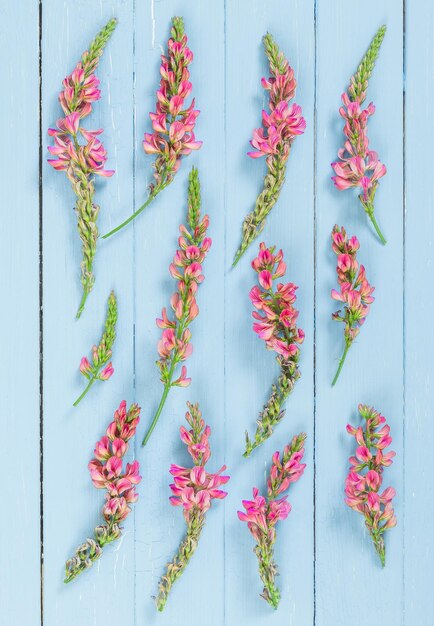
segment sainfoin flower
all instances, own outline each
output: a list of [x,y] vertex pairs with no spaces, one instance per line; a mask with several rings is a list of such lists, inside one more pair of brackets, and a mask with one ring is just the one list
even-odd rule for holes
[[369,117],[373,115],[376,110],[372,102],[364,110],[362,106],[366,98],[366,90],[387,28],[383,25],[378,31],[372,42],[357,71],[351,79],[348,89],[342,96],[342,106],[339,111],[345,121],[344,132],[346,139],[343,148],[338,152],[339,160],[331,164],[336,174],[332,179],[337,189],[342,190],[353,188],[359,189],[359,200],[372,223],[382,243],[387,243],[377,223],[374,212],[374,199],[380,180],[386,173],[386,166],[379,161],[377,153],[369,149],[369,142],[367,134],[367,125]]
[[189,66],[193,60],[193,54],[187,44],[188,40],[184,28],[183,17],[172,17],[171,37],[168,41],[167,53],[161,56],[160,79],[160,86],[156,94],[157,101],[155,112],[149,113],[152,125],[152,133],[145,133],[144,137],[143,146],[145,153],[156,156],[153,164],[155,183],[151,184],[149,196],[145,203],[123,222],[102,238],[107,238],[128,224],[148,206],[156,196],[172,182],[181,164],[182,158],[201,147],[202,141],[197,141],[194,132],[196,121],[200,111],[195,108],[195,102],[194,98],[189,102],[192,91],[192,85],[190,78]]
[[360,404],[358,408],[360,415],[364,421],[364,425],[357,427],[347,424],[347,432],[356,439],[356,448],[355,455],[349,458],[350,468],[345,484],[345,501],[348,506],[364,516],[366,526],[371,536],[382,565],[385,566],[385,550],[384,533],[397,524],[392,502],[396,491],[391,487],[383,488],[383,469],[391,465],[395,452],[385,452],[392,442],[390,434],[390,428],[386,423],[386,418],[373,408]]
[[349,349],[360,330],[368,314],[371,304],[374,300],[373,293],[375,288],[370,285],[367,279],[364,266],[359,264],[356,257],[360,245],[356,236],[348,238],[345,229],[335,225],[332,232],[332,248],[337,256],[337,274],[340,291],[332,290],[331,297],[339,302],[344,303],[344,311],[339,310],[333,314],[332,318],[345,324],[344,336],[345,346],[336,374],[331,385],[336,383],[346,358]]
[[243,456],[249,456],[253,450],[271,436],[274,426],[278,424],[283,417],[285,412],[283,406],[296,381],[300,376],[298,365],[300,353],[299,345],[304,341],[304,331],[297,327],[298,312],[295,307],[297,285],[290,283],[275,282],[286,273],[286,265],[283,259],[283,253],[280,249],[275,255],[275,248],[261,243],[258,256],[253,260],[252,265],[258,276],[258,284],[250,290],[250,299],[256,310],[253,313],[254,320],[253,329],[260,339],[264,341],[268,349],[276,353],[276,359],[280,369],[280,374],[276,384],[273,384],[270,398],[259,416],[256,432],[252,441],[246,431],[246,450]]
[[221,474],[226,470],[226,466],[222,466],[216,473],[207,473],[205,466],[211,455],[209,440],[211,429],[204,421],[198,405],[187,404],[189,410],[186,414],[186,419],[190,427],[188,431],[183,425],[180,430],[180,438],[187,446],[188,451],[193,461],[193,467],[184,467],[177,465],[171,465],[170,472],[173,477],[173,482],[170,486],[172,493],[170,499],[171,505],[182,507],[184,517],[187,527],[186,535],[172,561],[168,563],[166,572],[160,580],[156,604],[159,611],[164,609],[173,583],[180,577],[197,547],[201,532],[205,523],[205,517],[214,500],[226,498],[227,492],[220,488],[229,481],[229,476]]
[[267,496],[262,496],[257,488],[253,488],[253,499],[242,502],[245,511],[238,511],[238,518],[242,521],[247,523],[249,529],[255,540],[256,544],[254,551],[257,556],[259,565],[259,572],[264,588],[261,596],[276,610],[280,600],[280,591],[276,585],[277,566],[274,561],[273,549],[276,538],[276,525],[278,521],[286,519],[291,510],[291,506],[287,500],[285,493],[291,484],[295,482],[303,475],[306,465],[301,463],[304,453],[304,444],[306,437],[305,433],[295,436],[290,444],[286,446],[282,454],[277,451],[273,454],[271,468],[267,484]]
[[121,522],[125,520],[131,510],[130,505],[138,500],[136,488],[141,479],[139,472],[139,463],[135,461],[123,467],[123,459],[129,448],[128,442],[135,434],[140,418],[140,409],[137,404],[132,404],[127,412],[126,402],[122,401],[115,413],[113,420],[108,427],[104,436],[96,443],[94,452],[95,456],[88,466],[93,484],[98,489],[106,489],[105,502],[102,512],[104,522],[94,529],[94,538],[88,539],[78,547],[73,557],[66,562],[65,583],[69,582],[91,566],[101,555],[104,546],[120,538],[122,534]]
[[118,313],[117,308],[117,301],[113,290],[109,297],[107,307],[107,312],[105,324],[105,329],[98,346],[94,345],[92,349],[92,365],[87,358],[83,356],[80,363],[79,369],[81,374],[89,381],[83,392],[75,402],[73,406],[77,406],[97,380],[106,381],[113,375],[114,369],[110,360],[112,355],[112,349],[116,336],[116,325]]
[[47,160],[53,168],[66,173],[77,199],[75,209],[77,217],[79,234],[82,244],[81,280],[83,291],[82,299],[77,314],[77,319],[81,315],[87,298],[95,282],[93,267],[98,235],[97,222],[99,206],[94,203],[94,176],[111,177],[115,171],[105,169],[107,154],[99,138],[102,130],[87,130],[82,125],[82,120],[92,112],[92,103],[100,99],[99,81],[95,74],[102,53],[116,26],[117,20],[112,18],[89,46],[89,50],[83,53],[81,60],[70,75],[63,80],[63,89],[59,95],[59,101],[65,116],[57,121],[57,127],[48,129],[48,134],[54,138],[54,145],[47,147],[53,158]]
[[193,347],[190,342],[191,334],[189,327],[192,321],[197,317],[199,310],[196,299],[198,287],[203,281],[202,265],[212,244],[212,240],[206,236],[210,218],[206,215],[201,219],[201,204],[199,175],[197,169],[192,168],[189,178],[188,195],[187,225],[181,225],[178,241],[179,246],[169,270],[173,278],[177,280],[177,290],[172,296],[170,302],[172,313],[168,314],[167,309],[163,308],[161,318],[156,320],[157,326],[162,329],[162,335],[157,347],[160,358],[157,362],[161,375],[161,381],[164,385],[162,397],[159,406],[142,444],[146,444],[152,433],[162,411],[169,392],[172,387],[187,387],[190,383],[191,379],[187,377],[187,369],[184,363],[192,353]]
[[253,136],[251,143],[253,150],[247,154],[253,158],[266,157],[267,173],[264,180],[264,187],[257,199],[254,210],[245,217],[243,224],[242,242],[234,258],[233,266],[236,265],[249,246],[263,230],[267,216],[278,199],[285,180],[286,166],[292,144],[296,136],[303,134],[306,126],[300,105],[288,103],[295,97],[296,83],[293,70],[273,39],[268,32],[263,39],[265,52],[269,62],[271,76],[267,79],[262,77],[262,87],[269,92],[269,106],[270,112],[262,111],[262,127],[253,131]]

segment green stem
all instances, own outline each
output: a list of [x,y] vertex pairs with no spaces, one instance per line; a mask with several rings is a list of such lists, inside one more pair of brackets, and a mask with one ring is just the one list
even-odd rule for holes
[[236,266],[243,255],[245,251],[246,250],[242,251],[241,248],[236,254],[234,258],[234,260],[232,264],[232,268],[234,268]]
[[75,408],[86,395],[94,383],[97,379],[94,375],[93,378],[90,379],[88,384],[82,393],[74,403],[73,405]]
[[368,212],[368,215],[375,230],[380,240],[383,245],[386,245],[387,242],[380,229],[373,212]]
[[340,360],[338,368],[334,378],[332,382],[332,386],[334,386],[335,385],[337,381],[343,366],[349,349],[351,345],[352,344],[347,342],[344,351]]
[[172,180],[170,177],[172,171],[168,170],[163,176],[163,178],[159,184],[155,186],[155,187],[144,204],[130,216],[130,217],[108,233],[102,236],[103,240],[109,237],[117,232],[132,221],[136,217],[148,207],[152,200],[156,198],[159,193],[169,185]]
[[381,534],[377,531],[371,530],[370,532],[374,543],[375,549],[380,559],[381,564],[384,569],[385,566],[385,545],[384,540]]
[[85,306],[87,298],[91,290],[86,287],[83,288],[83,293],[79,307],[76,315],[76,319],[80,318]]
[[142,442],[142,446],[145,446],[151,436],[160,416],[166,401],[169,392],[171,387],[171,377],[170,382],[166,383],[164,387],[163,393],[158,407],[152,422]]
[[115,228],[108,233],[102,236],[103,240],[107,238],[114,234],[130,223],[136,217],[147,207],[158,194],[161,189],[157,187],[158,191],[151,193],[146,202],[127,219]]

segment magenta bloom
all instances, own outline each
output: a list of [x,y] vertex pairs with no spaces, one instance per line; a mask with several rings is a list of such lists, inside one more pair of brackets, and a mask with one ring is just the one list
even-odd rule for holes
[[255,209],[244,218],[242,241],[234,259],[233,266],[236,265],[249,246],[263,230],[267,216],[278,199],[285,179],[286,166],[292,144],[296,136],[303,134],[307,126],[300,105],[288,103],[295,97],[296,83],[293,70],[270,34],[268,32],[263,39],[265,51],[269,62],[271,76],[267,79],[262,77],[262,87],[269,92],[269,112],[262,110],[262,127],[254,130],[251,145],[253,150],[247,153],[252,158],[266,157],[267,174],[264,180],[264,187],[256,202]]
[[194,128],[200,111],[194,108],[195,104],[194,98],[188,105],[187,101],[192,92],[192,85],[188,68],[193,59],[193,53],[188,47],[182,18],[173,18],[172,38],[169,39],[167,55],[162,54],[160,72],[161,76],[160,87],[157,93],[156,113],[150,113],[150,118],[152,123],[153,133],[145,133],[143,144],[144,151],[148,154],[153,154],[157,156],[154,164],[156,187],[164,187],[172,181],[180,166],[182,157],[201,147],[202,142],[195,139]]
[[113,420],[108,427],[104,436],[96,443],[94,452],[95,457],[88,465],[92,482],[97,489],[106,489],[105,503],[102,511],[104,522],[95,528],[94,539],[88,539],[78,547],[73,557],[66,562],[66,569],[65,582],[69,582],[91,566],[101,556],[104,545],[119,539],[122,533],[120,523],[124,521],[132,509],[130,505],[138,500],[136,488],[141,479],[138,460],[128,464],[123,468],[123,459],[129,448],[128,442],[135,434],[137,426],[140,420],[140,409],[137,404],[133,404],[127,412],[126,402],[122,401],[115,413]]
[[198,287],[203,281],[202,265],[212,244],[212,240],[206,236],[209,224],[209,219],[207,215],[201,218],[200,207],[200,185],[198,171],[193,167],[189,177],[187,225],[180,225],[180,235],[178,242],[179,247],[169,268],[171,276],[177,280],[177,291],[171,296],[170,303],[172,313],[169,318],[167,308],[163,308],[161,317],[156,320],[157,326],[162,329],[162,335],[157,347],[160,358],[157,362],[161,375],[161,381],[164,386],[162,397],[156,413],[142,444],[145,445],[152,433],[162,411],[169,392],[172,387],[187,387],[191,381],[187,376],[187,369],[184,363],[193,352],[193,347],[190,342],[191,334],[189,326],[199,313],[196,297]]
[[47,160],[55,170],[65,172],[77,197],[75,210],[78,221],[78,229],[82,244],[81,282],[83,289],[83,294],[77,314],[77,319],[81,315],[87,298],[94,285],[93,265],[98,237],[97,220],[99,208],[94,202],[94,176],[111,177],[115,171],[105,169],[107,153],[98,137],[102,133],[102,129],[88,130],[82,126],[82,122],[92,111],[92,104],[100,99],[99,81],[95,74],[99,61],[105,46],[116,26],[117,21],[113,18],[100,32],[89,47],[89,51],[84,52],[80,61],[71,74],[63,80],[63,89],[59,95],[59,101],[65,116],[57,121],[57,127],[48,129],[48,134],[53,137],[54,145],[47,147],[53,158]]
[[260,414],[254,439],[250,440],[249,436],[246,432],[246,450],[243,456],[249,456],[253,450],[271,436],[274,427],[284,416],[283,404],[300,376],[298,365],[300,354],[299,346],[303,341],[305,336],[303,330],[297,327],[298,311],[294,308],[297,286],[292,283],[276,283],[277,279],[282,277],[286,271],[286,265],[283,259],[283,253],[280,249],[276,255],[274,247],[267,248],[265,244],[261,242],[258,255],[251,263],[258,276],[258,284],[251,289],[250,294],[251,301],[256,310],[252,314],[255,320],[253,328],[259,338],[265,342],[267,349],[274,351],[280,368],[280,374],[277,383],[273,385],[271,397]]
[[357,447],[355,455],[350,457],[350,469],[345,484],[345,501],[347,505],[364,516],[366,526],[373,540],[375,548],[384,567],[385,564],[385,545],[383,536],[385,531],[396,526],[397,522],[394,512],[392,502],[395,492],[392,487],[382,488],[384,468],[391,465],[395,452],[385,452],[392,442],[390,434],[390,427],[386,424],[386,420],[378,411],[365,405],[360,404],[358,408],[360,415],[365,421],[364,427],[354,427],[347,424],[347,432],[355,438]]
[[167,54],[161,55],[160,80],[160,86],[156,93],[156,111],[149,113],[152,125],[152,133],[144,133],[143,150],[147,153],[156,157],[153,164],[155,183],[150,185],[150,193],[146,202],[121,224],[102,237],[107,238],[127,225],[148,206],[157,195],[171,183],[180,167],[183,157],[200,148],[203,143],[195,139],[194,128],[200,111],[195,108],[195,102],[194,98],[189,102],[192,91],[192,84],[190,78],[189,66],[193,60],[193,53],[187,45],[188,40],[184,30],[184,23],[182,17],[173,17],[172,22],[171,37],[168,41]]
[[344,303],[344,311],[339,310],[333,314],[332,318],[345,324],[344,336],[345,340],[345,348],[332,384],[336,383],[344,363],[348,350],[357,336],[369,312],[371,303],[375,300],[372,294],[375,288],[370,285],[367,279],[364,266],[359,264],[356,257],[360,244],[356,236],[348,239],[345,229],[335,225],[332,232],[332,247],[337,257],[337,273],[340,291],[332,290],[331,297],[339,302]]
[[241,521],[246,522],[250,531],[256,542],[254,551],[258,559],[260,577],[264,584],[262,596],[273,608],[277,608],[280,598],[280,590],[276,587],[275,578],[277,570],[273,555],[273,547],[276,540],[276,531],[275,527],[278,521],[286,519],[291,511],[291,506],[286,497],[281,495],[303,475],[306,465],[302,463],[306,434],[302,433],[292,439],[291,444],[287,445],[282,454],[275,452],[272,458],[272,465],[267,483],[267,497],[262,496],[257,488],[253,488],[253,500],[242,500],[245,511],[237,511],[238,517]]
[[359,190],[359,199],[365,211],[369,217],[382,243],[386,242],[375,219],[374,210],[374,200],[379,181],[386,173],[386,166],[379,161],[377,153],[369,149],[369,142],[367,134],[367,124],[369,117],[373,115],[376,110],[372,102],[363,110],[362,105],[366,98],[366,89],[386,30],[384,26],[378,31],[367,53],[363,59],[356,73],[351,79],[349,88],[342,96],[343,105],[340,109],[340,113],[345,121],[344,132],[346,139],[344,146],[338,153],[339,160],[331,164],[336,174],[332,179],[337,189],[342,190],[354,187]]
[[170,499],[171,505],[182,507],[187,527],[186,536],[180,545],[179,549],[172,562],[168,564],[166,574],[161,578],[156,603],[158,610],[162,611],[166,604],[171,587],[183,572],[196,548],[205,522],[205,517],[213,501],[225,498],[228,493],[219,488],[229,482],[229,476],[221,474],[226,470],[226,466],[222,466],[216,473],[207,473],[205,466],[211,455],[209,440],[211,429],[203,420],[198,404],[194,405],[187,403],[189,410],[186,414],[186,420],[191,428],[187,430],[183,425],[180,429],[181,440],[187,445],[187,449],[193,461],[193,467],[184,467],[172,464],[169,469],[174,481],[170,486],[172,493]]

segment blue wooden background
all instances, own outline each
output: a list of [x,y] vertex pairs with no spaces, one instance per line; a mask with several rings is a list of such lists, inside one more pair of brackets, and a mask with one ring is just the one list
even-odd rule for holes
[[[151,624],[229,626],[267,624],[361,626],[369,621],[390,626],[428,626],[433,623],[434,493],[432,477],[433,369],[434,336],[432,331],[434,242],[433,182],[434,6],[430,0],[232,0],[184,2],[177,0],[3,0],[0,9],[0,44],[4,82],[0,101],[2,201],[0,264],[2,271],[0,410],[3,464],[6,470],[2,511],[3,525],[0,555],[0,622],[2,626],[98,626]],[[161,47],[165,47],[171,15],[183,14],[195,58],[191,75],[201,115],[196,129],[204,147],[186,161],[172,186],[129,228],[99,246],[96,265],[97,282],[81,321],[74,319],[80,292],[78,269],[80,254],[71,191],[65,178],[46,165],[47,129],[60,114],[57,98],[61,83],[99,28],[114,14],[120,21],[99,67],[103,98],[95,107],[91,126],[102,127],[114,178],[97,182],[101,232],[106,232],[142,202],[150,179],[151,158],[144,155],[141,144],[153,108]],[[287,416],[274,435],[249,461],[241,458],[244,429],[252,429],[276,371],[274,360],[252,333],[248,292],[255,279],[247,255],[234,272],[228,270],[240,236],[240,225],[261,187],[265,165],[246,156],[251,130],[259,125],[264,96],[259,80],[267,71],[260,38],[269,29],[294,67],[298,80],[297,98],[308,123],[306,133],[295,141],[284,190],[263,234],[266,242],[284,248],[290,279],[299,285],[300,324],[307,334],[301,361],[302,377],[288,403]],[[178,224],[184,219],[187,173],[194,162],[199,168],[214,243],[205,266],[206,280],[199,294],[200,315],[192,327],[195,350],[188,367],[194,381],[189,389],[174,391],[147,449],[135,445],[143,476],[139,499],[120,543],[107,549],[98,565],[69,586],[62,583],[64,561],[98,522],[102,496],[90,483],[87,462],[121,398],[143,406],[139,440],[152,416],[162,390],[154,364],[159,333],[154,321],[174,288],[167,269],[175,248]],[[226,461],[231,475],[228,498],[211,510],[199,548],[182,580],[175,585],[164,615],[157,615],[151,597],[166,563],[177,547],[184,529],[181,511],[169,505],[169,464],[188,460],[178,437],[187,399],[200,402],[206,419],[212,425],[213,468]],[[379,25],[389,28],[367,95],[378,105],[369,129],[372,145],[389,168],[377,196],[378,218],[390,243],[384,248],[378,243],[352,194],[333,190],[330,165],[342,141],[339,97]],[[396,488],[397,527],[387,537],[387,567],[382,572],[360,518],[343,504],[343,486],[352,442],[345,432],[346,421],[355,418],[357,402],[373,403],[390,421],[397,456],[385,479]],[[280,527],[276,549],[283,599],[276,614],[261,600],[252,539],[235,514],[254,484],[262,488],[271,454],[302,429],[308,433],[306,474],[290,493],[294,511]],[[335,272],[328,234],[336,221],[361,238],[361,257],[376,288],[376,301],[335,389],[330,386],[342,345],[342,328],[330,320]],[[76,411],[70,406],[84,384],[76,368],[100,332],[110,288],[119,296],[120,315],[112,381],[96,386]]]

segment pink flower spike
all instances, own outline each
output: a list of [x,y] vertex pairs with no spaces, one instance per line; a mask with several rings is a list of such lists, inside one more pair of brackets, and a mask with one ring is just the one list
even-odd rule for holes
[[198,404],[187,403],[186,421],[191,428],[187,430],[183,425],[180,429],[180,435],[182,442],[186,444],[189,453],[193,461],[193,467],[184,467],[172,464],[170,468],[170,474],[174,477],[174,481],[170,486],[172,494],[169,499],[172,506],[182,507],[184,517],[187,527],[186,536],[172,562],[168,564],[166,573],[160,581],[156,603],[158,610],[162,611],[165,607],[170,589],[187,565],[198,543],[201,531],[204,525],[206,513],[211,507],[215,499],[224,499],[228,493],[218,488],[229,481],[229,476],[222,476],[225,466],[215,473],[208,473],[205,466],[211,455],[209,440],[211,431],[204,421]]
[[267,483],[267,497],[262,496],[257,488],[253,488],[253,499],[241,501],[245,511],[237,511],[239,521],[245,522],[256,543],[254,550],[259,562],[259,569],[261,578],[264,583],[264,588],[261,595],[273,608],[277,608],[280,598],[280,592],[275,583],[277,568],[273,558],[273,547],[276,540],[276,525],[278,521],[286,519],[291,511],[291,505],[287,500],[287,496],[280,497],[289,488],[290,484],[296,482],[303,474],[306,465],[300,463],[304,454],[304,444],[306,436],[303,432],[292,439],[291,443],[286,446],[282,454],[278,451],[273,454],[271,467]]
[[110,360],[112,356],[112,350],[116,335],[117,309],[117,301],[113,290],[109,297],[107,307],[107,314],[105,324],[105,329],[98,346],[94,345],[92,348],[92,366],[86,357],[82,358],[80,364],[80,371],[86,378],[89,381],[87,386],[79,397],[74,403],[75,408],[88,392],[96,380],[106,381],[114,374],[114,369]]
[[81,317],[88,296],[93,287],[95,280],[93,268],[98,236],[97,220],[99,209],[94,199],[95,191],[94,176],[111,177],[115,171],[105,169],[107,154],[102,143],[96,137],[102,133],[102,129],[93,131],[83,128],[81,122],[92,112],[92,103],[100,99],[99,81],[95,74],[99,60],[108,41],[116,26],[117,20],[112,18],[100,32],[91,44],[88,51],[84,52],[81,59],[71,74],[63,80],[63,89],[59,95],[59,101],[65,117],[58,120],[56,129],[50,128],[47,133],[54,139],[54,144],[48,147],[50,154],[56,157],[47,161],[56,171],[65,171],[77,199],[75,209],[78,221],[78,230],[82,245],[81,281],[83,290],[81,300],[76,317]]
[[[262,127],[254,129],[250,143],[253,149],[246,154],[253,159],[265,157],[268,170],[264,180],[263,189],[257,199],[254,209],[244,218],[242,240],[234,258],[233,267],[237,264],[250,245],[259,235],[263,230],[267,216],[278,199],[284,183],[287,163],[293,142],[296,137],[304,133],[306,126],[306,122],[302,115],[302,108],[295,103],[289,104],[295,95],[296,83],[293,70],[275,42],[271,34],[267,33],[263,39],[264,50],[269,62],[270,74],[268,79],[264,77],[261,82],[264,89],[269,92],[268,110],[262,110]],[[281,275],[285,272],[282,266]]]
[[343,105],[338,111],[345,121],[343,132],[346,138],[344,146],[338,153],[339,160],[331,164],[335,174],[332,179],[336,188],[342,190],[353,188],[358,190],[360,203],[368,216],[381,242],[386,245],[386,241],[377,223],[374,213],[374,200],[380,180],[386,173],[386,166],[379,161],[376,153],[369,149],[369,142],[367,134],[367,126],[368,118],[375,113],[375,108],[371,102],[366,109],[361,109],[366,97],[366,88],[386,30],[385,26],[381,26],[374,38],[368,51],[360,64],[356,73],[351,79],[348,89],[342,96]]
[[149,114],[152,125],[152,133],[144,133],[143,149],[145,153],[155,156],[155,160],[152,166],[155,182],[148,187],[150,192],[146,201],[130,216],[123,222],[104,236],[106,238],[117,232],[128,224],[148,206],[156,196],[172,182],[185,157],[202,146],[202,141],[196,140],[194,130],[200,111],[195,108],[195,102],[194,98],[188,103],[192,90],[189,67],[193,59],[193,54],[189,48],[182,17],[172,17],[171,36],[167,44],[167,52],[161,55],[160,78],[160,85],[156,92],[156,111]]
[[364,266],[358,263],[356,256],[360,244],[355,236],[349,239],[344,228],[335,225],[331,234],[333,250],[337,256],[337,275],[340,291],[333,289],[331,293],[331,298],[344,304],[343,314],[340,309],[331,315],[333,320],[345,323],[344,335],[345,347],[336,374],[332,382],[332,387],[336,383],[341,371],[349,349],[357,336],[368,314],[370,305],[374,300],[372,296],[374,289],[367,280]]
[[168,316],[167,309],[163,308],[161,318],[156,320],[157,326],[163,330],[157,347],[159,356],[157,363],[160,373],[160,379],[164,387],[161,401],[142,443],[146,444],[156,425],[164,406],[168,393],[172,387],[188,387],[192,380],[187,375],[187,369],[184,363],[192,354],[191,332],[189,326],[198,316],[197,292],[200,284],[204,281],[203,265],[212,243],[211,239],[206,236],[209,223],[208,215],[201,217],[200,183],[197,169],[192,168],[189,178],[187,206],[187,224],[182,224],[179,229],[178,247],[169,268],[170,273],[177,281],[177,289],[170,299],[171,317]]
[[253,269],[257,274],[258,284],[253,287],[248,295],[255,309],[252,314],[255,320],[253,327],[254,332],[264,341],[268,350],[272,350],[276,355],[276,360],[280,368],[280,374],[277,381],[273,386],[271,396],[260,415],[255,435],[252,440],[246,432],[246,448],[244,456],[249,456],[253,450],[264,442],[272,434],[274,426],[282,419],[284,413],[283,406],[296,381],[300,376],[298,365],[300,354],[300,346],[304,340],[304,331],[297,327],[298,311],[295,307],[297,286],[293,283],[279,284],[275,285],[274,280],[283,276],[286,269],[282,249],[275,253],[275,247],[267,247],[263,241],[259,247],[258,255],[251,263]]
[[134,503],[138,497],[134,487],[140,482],[139,463],[135,461],[123,468],[123,458],[128,450],[128,440],[134,435],[140,419],[140,407],[136,404],[132,404],[126,411],[126,402],[122,401],[114,415],[113,421],[109,425],[105,434],[95,445],[95,458],[90,461],[88,466],[92,482],[97,489],[106,489],[105,502],[102,511],[103,522],[94,529],[94,539],[88,539],[78,547],[74,555],[66,563],[65,582],[69,582],[91,567],[96,560],[101,556],[104,546],[120,538],[122,534],[121,522],[125,520],[131,510],[129,504]]
[[[396,520],[392,506],[392,500],[395,495],[395,491],[391,486],[381,492],[384,467],[391,464],[394,453],[390,451],[386,463],[381,443],[382,433],[389,433],[389,427],[385,424],[385,418],[374,409],[365,405],[359,405],[359,412],[364,422],[364,427],[354,427],[347,424],[347,432],[355,438],[357,446],[356,455],[349,458],[350,467],[345,484],[345,501],[348,506],[364,516],[366,526],[371,536],[382,565],[385,566],[385,545],[383,536],[386,530],[396,525]],[[389,436],[388,446],[392,441]]]

